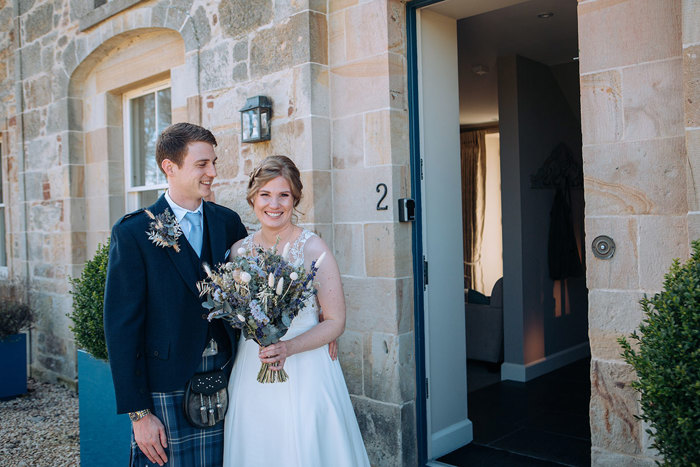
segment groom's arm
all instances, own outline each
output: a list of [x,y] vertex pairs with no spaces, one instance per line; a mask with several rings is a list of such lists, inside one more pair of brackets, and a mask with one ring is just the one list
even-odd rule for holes
[[124,413],[153,408],[148,383],[144,351],[145,345],[145,332],[144,327],[146,303],[146,272],[145,261],[133,235],[123,221],[116,224],[112,231],[105,292],[104,313],[104,327],[117,404],[117,413]]
[[[243,224],[239,215],[235,211],[229,210],[230,215],[227,218],[229,237],[227,240],[227,244],[231,246],[236,242],[246,237],[247,235],[247,230]],[[235,254],[235,252],[231,252],[231,256]]]

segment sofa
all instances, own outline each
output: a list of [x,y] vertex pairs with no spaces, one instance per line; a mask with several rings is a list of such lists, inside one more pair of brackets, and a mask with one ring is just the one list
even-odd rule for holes
[[469,294],[465,289],[465,314],[467,358],[496,364],[503,361],[503,277],[494,284],[490,297],[486,300],[478,300],[483,303],[469,303],[467,298]]

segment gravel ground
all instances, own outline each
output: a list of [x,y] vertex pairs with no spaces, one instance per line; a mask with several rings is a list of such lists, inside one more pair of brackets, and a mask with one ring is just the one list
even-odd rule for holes
[[59,385],[38,382],[28,379],[28,394],[10,400],[0,401],[0,467],[48,467],[79,466],[79,441],[78,396],[71,390]]

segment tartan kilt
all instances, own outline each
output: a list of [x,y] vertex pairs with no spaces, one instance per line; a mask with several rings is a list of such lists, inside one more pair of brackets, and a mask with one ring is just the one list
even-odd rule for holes
[[[166,392],[157,392],[151,393],[154,409],[153,414],[158,417],[165,427],[168,445],[164,450],[168,458],[168,462],[164,465],[171,467],[200,467],[221,466],[223,462],[224,424],[223,420],[213,427],[205,429],[195,428],[186,420],[183,407],[185,390]],[[217,370],[223,366],[230,357],[230,353],[222,352],[216,356],[203,357],[197,373]],[[132,427],[131,438],[131,467],[147,467],[157,466],[148,459],[135,442]],[[230,373],[231,364],[229,363],[226,369]]]

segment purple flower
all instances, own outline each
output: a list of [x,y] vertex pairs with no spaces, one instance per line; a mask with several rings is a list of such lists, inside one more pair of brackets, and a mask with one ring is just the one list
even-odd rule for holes
[[262,310],[258,301],[259,300],[252,300],[249,305],[249,308],[254,319],[260,324],[267,324],[269,321],[269,319]]

